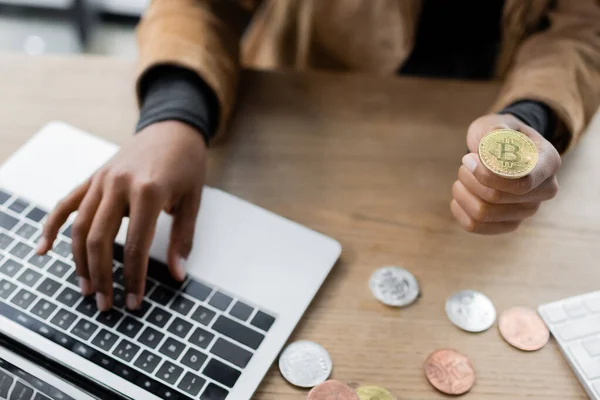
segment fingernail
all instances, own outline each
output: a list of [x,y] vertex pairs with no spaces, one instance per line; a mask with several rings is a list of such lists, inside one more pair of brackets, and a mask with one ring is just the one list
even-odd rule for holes
[[136,310],[138,307],[138,296],[134,294],[130,293],[128,293],[126,299],[126,304],[129,310]]
[[48,241],[47,240],[45,237],[41,237],[40,241],[38,243],[37,250],[36,248],[36,253],[41,254],[46,249]]
[[79,280],[79,284],[81,292],[83,296],[88,296],[91,292],[91,283],[88,279],[80,277]]
[[477,165],[477,163],[472,154],[467,154],[462,158],[462,162],[465,167],[471,172],[475,172],[474,171]]
[[106,311],[108,308],[108,302],[106,296],[103,294],[98,292],[97,294],[96,292],[96,300],[98,309],[102,311]]
[[185,275],[186,275],[185,271],[185,267],[186,259],[182,257],[180,257],[176,266],[176,272],[177,276],[175,278],[181,281],[185,280]]

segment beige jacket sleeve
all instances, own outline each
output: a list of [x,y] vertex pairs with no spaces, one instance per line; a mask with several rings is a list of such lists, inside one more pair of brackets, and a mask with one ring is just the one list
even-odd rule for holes
[[229,6],[231,2],[220,0],[153,0],[138,27],[138,44],[139,52],[137,90],[140,99],[140,79],[144,73],[154,66],[164,64],[177,65],[197,72],[200,76],[211,88],[219,100],[220,112],[218,137],[225,129],[234,99],[239,71],[239,46],[241,30],[234,28],[230,22],[222,20],[213,4],[219,1]]
[[550,26],[547,30],[531,36],[520,46],[494,109],[499,110],[516,101],[523,99],[534,99],[545,103],[553,109],[560,121],[553,138],[554,145],[562,152],[578,139],[600,104],[600,0],[558,0],[555,8],[550,15]]

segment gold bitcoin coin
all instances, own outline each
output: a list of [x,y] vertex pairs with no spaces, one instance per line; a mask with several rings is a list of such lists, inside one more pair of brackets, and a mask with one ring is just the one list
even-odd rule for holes
[[362,386],[358,388],[357,387],[356,391],[360,400],[395,400],[395,398],[385,389],[379,387],[373,386]]
[[504,178],[511,179],[517,179],[526,176],[533,170],[537,163],[538,159],[538,152],[536,147],[532,140],[522,133],[514,130],[506,129],[500,129],[489,132],[481,139],[478,150],[479,156],[483,164],[493,173]]

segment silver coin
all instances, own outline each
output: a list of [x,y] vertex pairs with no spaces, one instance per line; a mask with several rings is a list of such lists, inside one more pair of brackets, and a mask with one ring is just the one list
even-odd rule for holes
[[284,378],[290,383],[296,386],[306,388],[310,388],[326,381],[330,375],[332,370],[332,361],[328,352],[321,346],[316,343],[309,341],[297,341],[288,345],[281,354],[279,360],[279,369]]
[[463,330],[470,332],[482,332],[490,328],[494,323],[496,319],[496,311],[494,306],[490,299],[481,293],[471,290],[465,290],[454,294],[446,301],[446,313],[451,322]]
[[369,285],[374,297],[383,303],[389,306],[403,307],[413,303],[417,298],[420,292],[419,285],[414,275],[405,269],[395,266],[381,267],[373,273],[369,281]]

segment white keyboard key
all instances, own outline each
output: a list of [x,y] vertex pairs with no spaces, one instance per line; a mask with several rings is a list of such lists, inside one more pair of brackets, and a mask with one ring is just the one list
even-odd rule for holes
[[596,356],[600,355],[600,335],[598,335],[584,340],[582,344],[587,351],[590,356]]
[[577,318],[585,316],[589,313],[587,311],[580,300],[569,300],[564,303],[564,307],[568,315],[572,318]]
[[569,351],[576,363],[581,369],[585,375],[589,380],[600,378],[600,360],[590,357],[588,353],[580,343],[576,343],[569,346]]
[[585,297],[584,302],[586,306],[591,312],[596,313],[600,312],[600,293],[595,293]]
[[561,305],[553,305],[555,306],[550,306],[544,309],[544,313],[545,313],[550,323],[555,324],[566,320],[568,317],[565,310],[564,309]]
[[600,317],[596,316],[588,318],[573,320],[564,323],[555,328],[562,340],[568,341],[589,336],[593,334],[600,334]]

